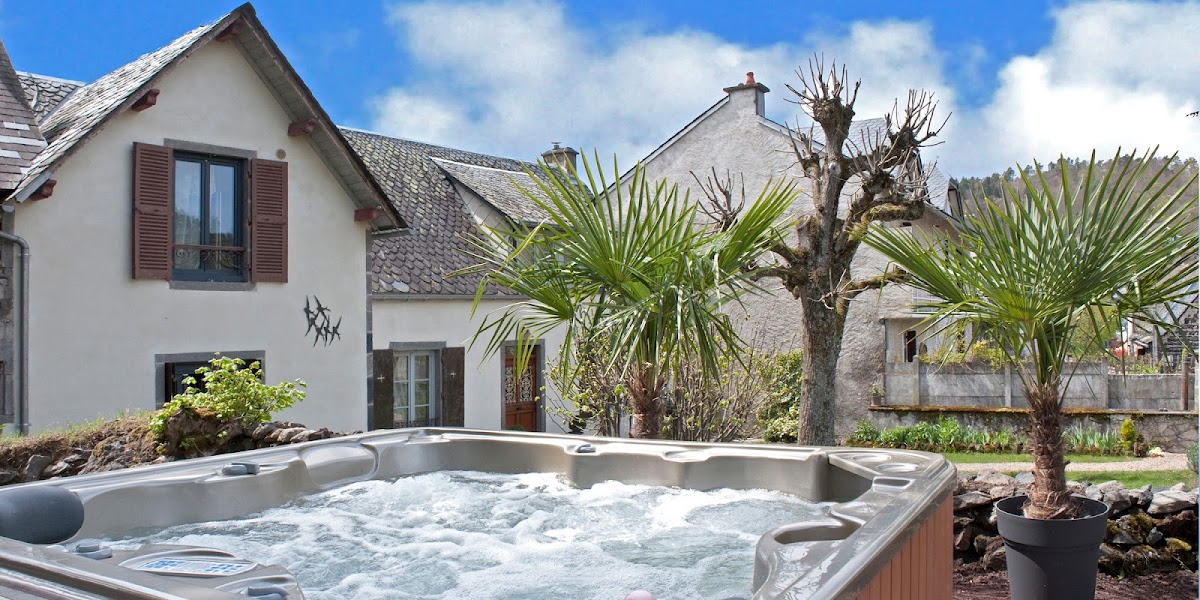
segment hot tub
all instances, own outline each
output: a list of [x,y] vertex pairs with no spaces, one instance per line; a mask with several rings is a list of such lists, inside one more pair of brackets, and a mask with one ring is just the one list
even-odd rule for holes
[[[939,455],[911,451],[687,443],[459,429],[422,428],[384,431],[282,447],[27,484],[0,491],[0,495],[67,490],[83,502],[82,526],[60,544],[38,545],[0,537],[0,591],[47,592],[41,597],[194,599],[252,597],[300,600],[304,592],[285,569],[201,547],[151,546],[122,551],[79,541],[130,531],[233,518],[271,508],[304,496],[371,479],[384,480],[440,471],[474,471],[494,473],[557,473],[582,489],[607,481],[706,490],[723,488],[772,490],[830,504],[822,517],[775,527],[758,538],[752,580],[743,595],[755,598],[837,598],[950,599],[952,570],[950,497],[955,481],[955,468]],[[642,587],[631,580],[629,590]]]

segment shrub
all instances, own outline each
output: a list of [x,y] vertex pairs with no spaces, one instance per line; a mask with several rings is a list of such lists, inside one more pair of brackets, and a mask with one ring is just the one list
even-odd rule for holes
[[1132,419],[1127,417],[1122,423],[1120,427],[1120,442],[1122,451],[1129,453],[1133,453],[1137,444],[1138,433]]
[[240,359],[218,356],[209,361],[210,366],[197,369],[196,373],[201,375],[204,386],[202,391],[196,386],[198,382],[192,375],[184,379],[186,388],[184,393],[176,395],[151,420],[151,429],[156,436],[161,437],[165,430],[168,418],[177,411],[186,411],[210,413],[222,422],[237,423],[246,427],[270,420],[272,413],[285,409],[304,399],[306,393],[300,388],[307,387],[303,381],[282,382],[274,386],[268,386],[262,382],[262,371],[259,362],[255,361],[246,368],[245,362]]
[[927,447],[936,446],[938,442],[938,428],[934,423],[923,421],[916,424],[910,428],[906,437],[906,442],[909,447]]
[[910,428],[909,426],[898,426],[894,428],[882,431],[879,436],[880,445],[885,447],[900,448],[906,447]]
[[868,419],[862,419],[857,422],[853,432],[847,441],[848,444],[855,445],[864,445],[868,446],[878,444],[881,431],[873,425]]
[[1198,448],[1197,444],[1192,444],[1188,446],[1186,451],[1189,468],[1191,471],[1196,472],[1200,469],[1200,462],[1198,462]]
[[759,413],[759,421],[762,428],[762,439],[767,442],[796,442],[798,422],[797,410],[801,395],[801,385],[803,377],[802,353],[799,349],[775,355],[766,366],[767,372],[764,376],[767,388],[767,398]]
[[937,434],[937,444],[947,447],[954,447],[962,441],[962,429],[957,420],[943,415],[939,419],[936,424]]

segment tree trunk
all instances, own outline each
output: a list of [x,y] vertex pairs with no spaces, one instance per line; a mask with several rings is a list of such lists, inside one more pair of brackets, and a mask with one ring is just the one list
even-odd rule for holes
[[1034,481],[1028,493],[1029,501],[1025,507],[1025,517],[1035,519],[1075,518],[1079,509],[1071,499],[1070,492],[1066,489],[1065,462],[1062,435],[1062,421],[1058,387],[1060,383],[1056,380],[1024,391],[1030,406],[1032,452],[1034,460]]
[[836,444],[835,431],[837,364],[841,349],[844,318],[838,311],[825,307],[820,300],[820,290],[800,294],[800,300],[803,304],[802,352],[803,374],[800,405],[797,412],[798,416],[797,440],[799,444],[831,446]]
[[628,388],[633,419],[630,436],[634,438],[657,439],[661,437],[664,408],[661,397],[663,384],[658,378],[654,369],[644,366],[630,377]]

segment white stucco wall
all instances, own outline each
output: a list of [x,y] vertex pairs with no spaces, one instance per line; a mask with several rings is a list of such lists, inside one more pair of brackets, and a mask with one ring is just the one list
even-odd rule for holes
[[[692,198],[703,200],[704,196],[690,173],[695,172],[703,182],[715,167],[718,177],[733,175],[737,192],[743,177],[748,203],[770,182],[788,178],[797,183],[799,191],[789,222],[797,215],[813,212],[809,182],[800,171],[787,134],[761,119],[759,97],[754,89],[736,91],[670,145],[649,158],[645,164],[650,181],[667,178],[688,189]],[[837,434],[842,437],[851,431],[856,420],[865,418],[870,399],[868,390],[872,382],[881,380],[884,355],[884,327],[880,318],[910,316],[911,290],[898,286],[889,286],[883,290],[863,292],[852,302],[844,333],[837,380],[838,407]],[[762,282],[769,293],[745,299],[746,314],[737,316],[743,337],[758,348],[773,351],[800,347],[802,307],[776,279]],[[857,254],[851,268],[855,279],[881,274],[887,267],[886,259],[864,246]],[[845,189],[851,195],[856,187],[853,182]],[[848,200],[841,205],[844,216]]]
[[[502,358],[497,355],[484,360],[485,338],[472,348],[469,342],[487,313],[505,307],[510,302],[501,300],[484,300],[478,308],[474,319],[470,319],[471,298],[442,298],[438,299],[376,299],[372,305],[373,349],[388,349],[392,343],[444,344],[448,347],[466,347],[464,389],[465,428],[501,429],[503,416]],[[542,340],[546,365],[556,359],[563,340],[561,329]],[[543,384],[548,388],[543,394],[543,410],[554,407],[557,393],[543,372]],[[557,432],[562,431],[554,414],[546,414],[546,431]]]
[[[308,399],[277,417],[342,430],[366,427],[366,289],[364,264],[366,225],[354,222],[352,202],[305,137],[287,137],[289,118],[233,43],[210,43],[161,79],[156,107],[118,116],[53,174],[58,183],[52,198],[20,205],[16,214],[16,232],[31,244],[30,360],[29,419],[35,430],[117,413],[155,408],[155,354],[225,351],[264,351],[267,383],[300,378],[308,383]],[[165,280],[131,280],[131,154],[134,141],[163,145],[165,138],[256,151],[259,158],[276,159],[280,149],[289,165],[289,283],[257,283],[252,291],[190,291],[170,288]],[[341,323],[339,340],[314,346],[302,310],[307,295],[316,295]]]

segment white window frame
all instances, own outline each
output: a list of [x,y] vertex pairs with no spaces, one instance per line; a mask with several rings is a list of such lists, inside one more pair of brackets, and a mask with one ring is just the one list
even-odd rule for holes
[[[440,418],[439,410],[440,362],[440,352],[436,350],[393,350],[393,421],[395,427],[414,426],[422,426],[427,423],[436,424]],[[427,381],[429,392],[427,410],[427,418],[423,420],[414,419],[417,407],[424,406],[416,403],[415,391],[416,383]],[[414,379],[416,359],[422,355],[428,358],[427,378]],[[398,389],[402,382],[406,387],[407,392],[404,405],[400,404],[401,399]],[[399,376],[399,368],[403,361],[408,377],[402,381]],[[403,409],[406,419],[398,423],[396,418]]]

